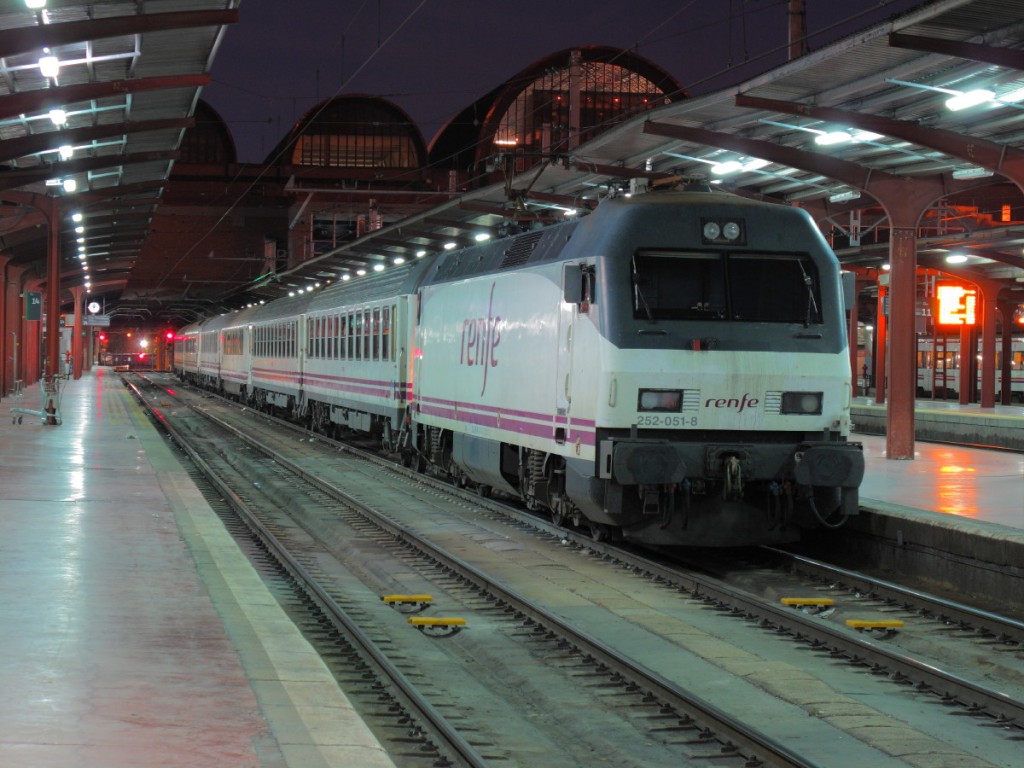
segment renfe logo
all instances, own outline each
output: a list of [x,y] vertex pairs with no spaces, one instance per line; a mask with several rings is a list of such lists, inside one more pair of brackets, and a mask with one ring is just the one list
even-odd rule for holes
[[745,393],[740,399],[734,398],[710,398],[705,401],[704,408],[729,409],[737,409],[738,414],[747,408],[756,408],[759,404],[759,398],[750,398],[749,393]]
[[500,342],[500,334],[498,327],[502,317],[493,315],[493,296],[496,284],[492,283],[490,292],[487,317],[467,319],[463,322],[460,352],[460,364],[468,367],[483,366],[483,383],[481,391],[481,397],[486,389],[488,369],[499,365],[495,353],[496,348]]

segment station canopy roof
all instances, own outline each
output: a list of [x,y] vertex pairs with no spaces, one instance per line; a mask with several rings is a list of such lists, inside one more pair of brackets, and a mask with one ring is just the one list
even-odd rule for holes
[[[843,263],[879,269],[888,258],[889,219],[882,192],[900,181],[936,194],[919,230],[919,264],[1005,284],[1004,295],[1024,297],[1024,152],[1024,0],[935,0],[726,89],[675,101],[616,124],[584,144],[550,155],[542,164],[388,224],[327,253],[254,282],[224,289],[225,307],[276,297],[335,278],[372,258],[384,264],[442,248],[447,241],[468,245],[480,231],[496,235],[534,220],[547,222],[594,207],[601,198],[672,179],[702,177],[738,194],[805,207],[828,232]],[[90,284],[92,292],[122,289],[135,267],[185,132],[190,125],[223,33],[240,18],[234,0],[95,0],[91,2],[24,0],[0,0],[0,256],[45,275],[46,223],[39,200],[61,196],[64,183],[75,181],[74,208],[62,198],[62,212],[81,211],[86,231],[69,218],[60,220],[63,286]],[[966,255],[967,262],[948,267],[949,255]],[[495,164],[501,168],[500,147],[495,145]],[[165,285],[188,285],[171,276]]]
[[[383,261],[414,258],[420,250],[436,250],[448,241],[469,245],[477,232],[497,233],[512,220],[549,219],[592,208],[603,197],[674,178],[704,178],[738,194],[807,208],[831,233],[843,263],[881,269],[888,258],[888,215],[874,194],[899,180],[925,185],[935,198],[919,229],[919,263],[973,278],[998,280],[1024,303],[1024,178],[1024,9],[1022,0],[936,0],[727,89],[674,102],[617,125],[583,145],[552,157],[543,165],[389,225],[269,280],[245,288],[246,297],[273,298],[349,271],[352,257],[374,253]],[[947,265],[948,255],[968,257],[964,264]]]
[[137,260],[167,182],[185,130],[194,124],[193,113],[202,87],[208,84],[214,54],[227,26],[240,20],[233,0],[91,0],[0,0],[0,256],[45,278],[48,222],[45,212],[55,206],[60,230],[61,282],[64,287],[89,285],[93,292],[122,288]]

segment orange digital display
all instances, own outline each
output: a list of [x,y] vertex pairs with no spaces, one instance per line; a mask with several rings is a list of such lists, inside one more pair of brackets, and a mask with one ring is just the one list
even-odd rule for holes
[[936,290],[938,301],[938,314],[937,323],[941,325],[974,326],[976,322],[977,290],[959,285],[948,284],[936,286]]

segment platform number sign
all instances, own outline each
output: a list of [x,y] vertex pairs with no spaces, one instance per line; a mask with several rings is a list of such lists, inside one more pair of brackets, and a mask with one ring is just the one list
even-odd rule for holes
[[26,292],[25,297],[25,321],[41,320],[41,293],[37,292]]

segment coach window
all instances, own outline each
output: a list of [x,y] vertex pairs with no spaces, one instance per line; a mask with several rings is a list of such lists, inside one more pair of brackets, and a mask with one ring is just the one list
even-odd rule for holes
[[393,359],[390,321],[391,317],[391,307],[385,306],[382,310],[382,359],[387,360]]
[[381,342],[380,344],[382,330],[381,321],[381,311],[379,307],[373,308],[372,350],[372,360],[381,360]]
[[371,322],[371,312],[369,308],[363,309],[363,333],[362,337],[363,353],[363,358],[368,360],[370,357],[370,344]]

